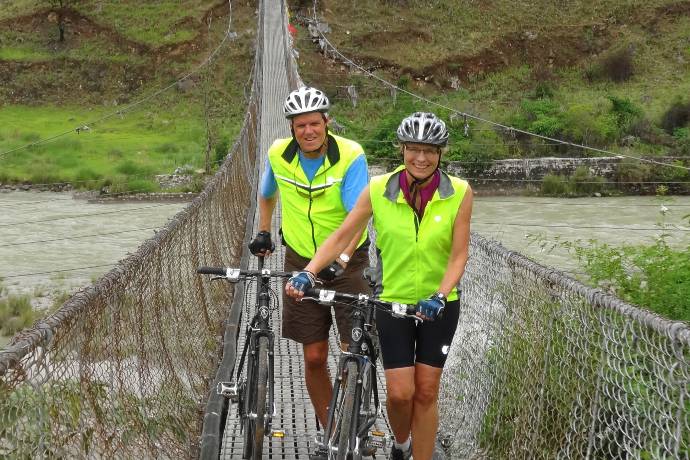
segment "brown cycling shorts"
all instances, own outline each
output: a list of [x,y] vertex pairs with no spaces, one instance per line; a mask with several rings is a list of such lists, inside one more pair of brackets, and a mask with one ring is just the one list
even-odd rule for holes
[[[343,305],[325,306],[309,300],[296,301],[283,292],[282,337],[290,339],[305,345],[326,340],[328,339],[329,331],[333,321],[331,311],[334,311],[339,334],[343,343],[349,343],[352,307]],[[355,251],[343,274],[331,282],[324,282],[320,287],[353,294],[360,293],[369,293],[370,289],[367,282],[362,278],[362,272],[369,264],[367,245],[366,244]],[[285,271],[302,270],[310,260],[300,256],[286,245],[285,258]]]

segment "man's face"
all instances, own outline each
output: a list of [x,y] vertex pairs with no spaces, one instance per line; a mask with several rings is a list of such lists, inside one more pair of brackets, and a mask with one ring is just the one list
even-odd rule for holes
[[295,116],[292,120],[292,126],[295,138],[299,145],[302,152],[306,153],[315,152],[324,144],[326,136],[326,123],[323,114],[319,112],[312,112]]

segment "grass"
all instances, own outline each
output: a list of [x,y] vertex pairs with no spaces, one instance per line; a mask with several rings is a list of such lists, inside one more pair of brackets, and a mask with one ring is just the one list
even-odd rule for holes
[[[200,114],[193,108],[182,104],[154,112],[145,111],[130,113],[124,118],[116,118],[102,124],[94,124],[88,132],[72,133],[50,142],[5,155],[3,160],[3,181],[43,183],[85,181],[117,176],[150,176],[154,174],[171,173],[176,167],[189,164],[199,168],[203,166],[204,131]],[[113,109],[97,108],[86,109],[82,108],[7,106],[0,109],[0,136],[4,139],[0,144],[0,148],[4,151],[64,132],[108,114]]]
[[132,0],[113,2],[105,2],[94,0],[79,3],[75,6],[81,13],[100,23],[115,25],[118,32],[128,39],[156,47],[186,41],[198,36],[201,20],[208,9],[219,2],[208,0],[199,1],[187,0],[177,1],[169,0],[150,2],[143,2]]

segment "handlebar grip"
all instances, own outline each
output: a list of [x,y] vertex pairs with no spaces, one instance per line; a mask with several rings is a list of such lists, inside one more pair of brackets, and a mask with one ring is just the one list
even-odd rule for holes
[[197,273],[202,274],[206,274],[222,276],[226,276],[227,270],[226,268],[220,267],[200,267],[197,269]]

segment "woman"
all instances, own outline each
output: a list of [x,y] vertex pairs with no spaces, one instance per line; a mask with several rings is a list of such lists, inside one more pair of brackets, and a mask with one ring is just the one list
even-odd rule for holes
[[315,274],[329,264],[366,225],[372,215],[376,236],[379,276],[376,295],[383,300],[417,305],[417,315],[425,321],[420,324],[409,318],[395,318],[385,312],[377,312],[376,318],[387,385],[387,410],[395,442],[390,458],[424,460],[432,457],[438,425],[438,393],[442,371],[459,318],[458,283],[463,274],[468,257],[472,192],[466,181],[448,175],[439,169],[440,158],[448,140],[448,133],[444,122],[432,113],[418,112],[404,118],[396,132],[404,164],[391,173],[374,177],[340,227],[326,240],[306,267],[286,284],[286,293],[298,299],[315,284]]

